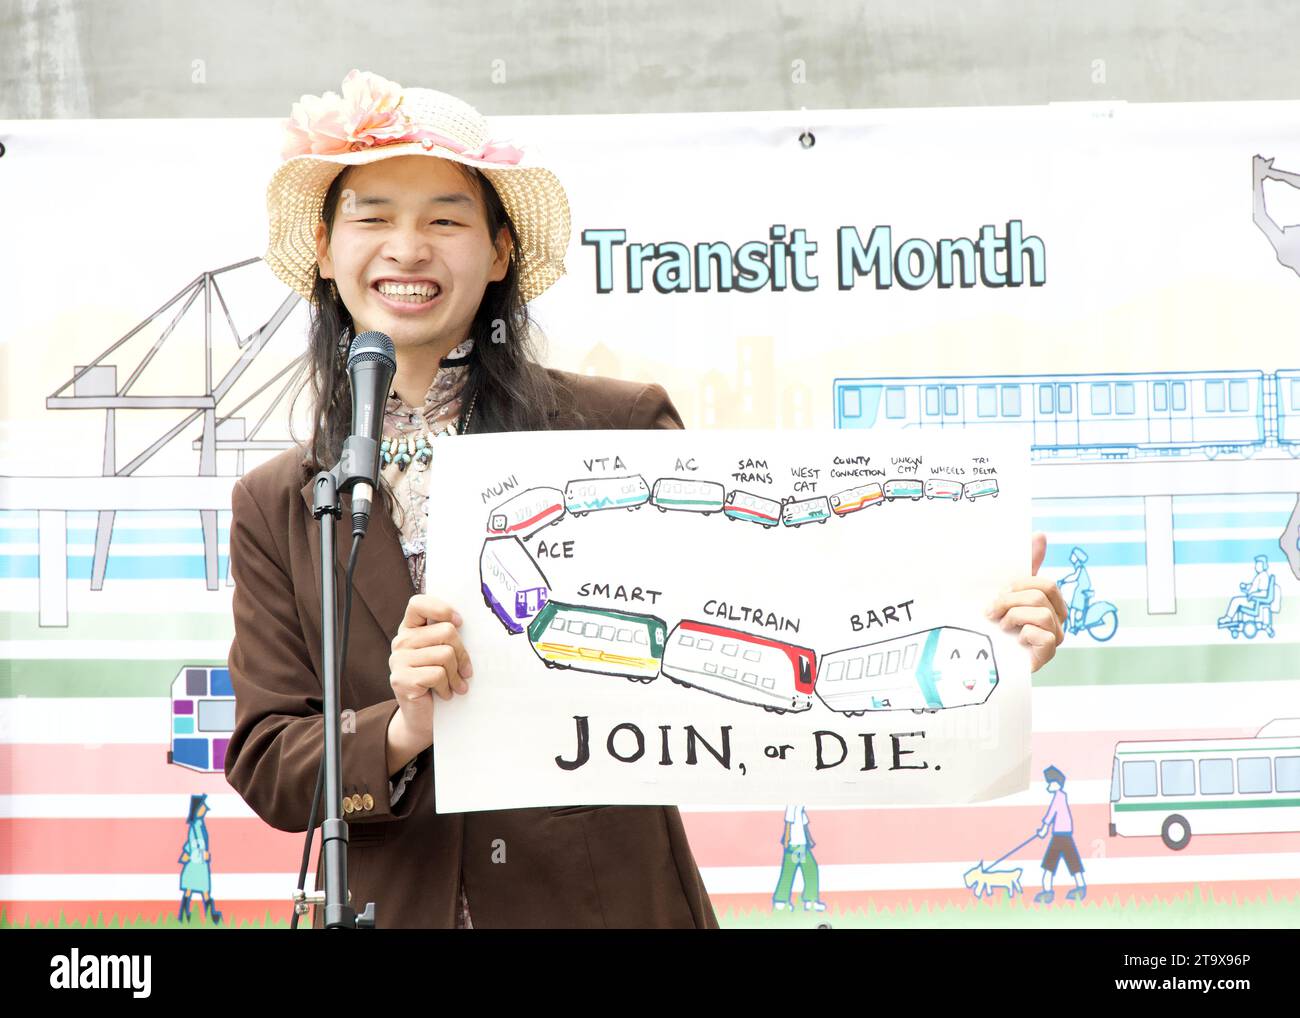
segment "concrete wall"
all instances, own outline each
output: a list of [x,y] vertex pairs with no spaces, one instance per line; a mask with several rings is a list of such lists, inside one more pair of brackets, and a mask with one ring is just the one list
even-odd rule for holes
[[872,0],[855,3],[833,0],[569,2],[487,0],[371,3],[325,0],[0,0],[0,118],[231,117],[285,116],[298,95],[335,89],[351,66],[371,70],[405,84],[441,88],[474,103],[484,114],[651,112],[866,107],[1034,104],[1050,101],[1121,99],[1145,102],[1300,98],[1300,66],[1291,50],[1300,30],[1300,5],[1291,0],[1248,2],[1173,0]]

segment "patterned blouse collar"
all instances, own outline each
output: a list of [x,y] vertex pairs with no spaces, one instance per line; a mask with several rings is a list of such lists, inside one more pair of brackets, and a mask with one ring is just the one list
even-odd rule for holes
[[472,335],[456,347],[440,361],[439,368],[426,393],[423,407],[417,408],[405,402],[393,389],[386,403],[384,427],[386,434],[412,430],[412,426],[419,426],[422,420],[429,430],[439,430],[458,414],[461,392],[468,373],[469,358],[474,342]]

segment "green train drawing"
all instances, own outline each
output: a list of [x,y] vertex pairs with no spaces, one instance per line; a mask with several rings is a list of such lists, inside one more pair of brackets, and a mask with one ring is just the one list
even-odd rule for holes
[[632,681],[650,682],[659,675],[667,627],[665,621],[657,616],[552,600],[547,603],[528,625],[528,636],[533,650],[546,666],[622,676]]
[[662,512],[675,511],[699,512],[707,515],[723,510],[725,491],[722,484],[713,481],[685,478],[666,477],[655,480],[649,501]]

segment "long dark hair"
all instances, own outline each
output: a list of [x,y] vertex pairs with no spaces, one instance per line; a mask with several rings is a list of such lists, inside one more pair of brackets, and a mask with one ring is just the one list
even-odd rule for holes
[[[467,433],[550,430],[562,405],[575,419],[574,427],[585,426],[580,413],[540,365],[533,347],[529,312],[521,297],[518,265],[519,239],[517,230],[494,186],[475,168],[451,161],[466,179],[478,187],[485,208],[488,235],[494,242],[502,225],[508,229],[513,248],[505,278],[488,283],[469,332],[474,342],[462,397],[458,430],[464,431],[464,416],[472,404],[474,408]],[[303,465],[304,480],[336,464],[351,427],[351,391],[345,362],[354,333],[353,318],[330,281],[321,278],[318,265],[313,270],[313,299],[309,326],[310,365],[305,379],[293,398],[294,406],[304,390],[311,392],[313,433],[307,445]],[[325,196],[322,217],[330,236],[340,196],[352,166],[335,177]],[[380,473],[378,485],[385,513],[392,514],[395,498],[386,478]]]

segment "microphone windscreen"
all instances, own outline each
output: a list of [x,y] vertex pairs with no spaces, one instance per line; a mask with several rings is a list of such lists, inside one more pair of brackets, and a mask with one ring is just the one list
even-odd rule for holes
[[350,347],[347,364],[349,370],[356,364],[366,361],[382,359],[388,361],[394,372],[396,371],[395,348],[390,337],[380,332],[372,330],[360,334],[355,337]]

